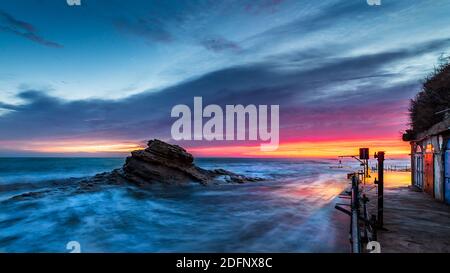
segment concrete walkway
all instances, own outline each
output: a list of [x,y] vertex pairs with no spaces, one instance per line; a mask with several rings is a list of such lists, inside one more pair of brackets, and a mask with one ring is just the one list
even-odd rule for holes
[[[378,232],[378,240],[381,245],[381,251],[385,253],[422,253],[429,252],[433,253],[440,252],[450,253],[450,206],[435,200],[426,194],[410,186],[391,186],[387,183],[384,200],[385,205],[384,216],[384,226],[387,230]],[[370,214],[376,214],[376,188],[368,193],[370,200]]]

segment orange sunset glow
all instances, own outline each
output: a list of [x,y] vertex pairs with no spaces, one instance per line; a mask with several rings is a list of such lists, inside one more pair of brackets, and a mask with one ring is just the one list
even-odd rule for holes
[[13,146],[21,147],[21,151],[53,154],[55,153],[66,154],[82,153],[95,154],[99,153],[104,154],[112,153],[117,154],[126,154],[134,150],[142,149],[144,146],[131,142],[109,141],[88,141],[66,140],[64,141],[39,141],[27,143],[23,143],[11,141],[7,142],[0,142],[0,146],[6,147]]
[[[359,147],[369,147],[373,152],[378,151],[386,151],[390,156],[397,157],[404,157],[408,156],[410,149],[409,144],[400,140],[392,139],[373,139],[371,140],[344,140],[322,141],[300,141],[282,142],[276,151],[264,152],[260,151],[260,144],[256,142],[245,145],[224,146],[219,142],[211,142],[210,146],[194,147],[187,145],[186,149],[190,152],[199,157],[263,157],[286,158],[326,158],[335,157],[341,155],[354,155]],[[7,142],[0,143],[2,147],[15,146],[21,147],[21,151],[34,152],[48,154],[79,154],[106,155],[111,154],[115,156],[125,156],[134,150],[143,149],[144,145],[130,141],[98,141],[76,140],[67,140],[63,141],[39,141],[27,143]]]
[[211,157],[215,156],[234,157],[274,157],[309,158],[313,157],[318,158],[324,158],[335,157],[341,155],[352,155],[356,154],[359,147],[369,147],[373,151],[386,151],[390,156],[397,157],[407,157],[410,151],[409,145],[401,140],[384,139],[374,140],[339,140],[331,141],[309,142],[304,141],[281,143],[279,147],[276,151],[268,152],[262,152],[259,145],[249,146],[208,147],[194,148],[188,150],[198,156]]

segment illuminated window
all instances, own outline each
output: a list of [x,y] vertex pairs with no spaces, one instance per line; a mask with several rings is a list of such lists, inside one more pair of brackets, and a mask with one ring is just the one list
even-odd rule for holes
[[416,148],[416,153],[422,153],[422,149],[420,145],[417,145]]

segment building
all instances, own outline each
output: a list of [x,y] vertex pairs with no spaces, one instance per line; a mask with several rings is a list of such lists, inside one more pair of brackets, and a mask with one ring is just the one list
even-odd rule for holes
[[447,109],[443,121],[436,124],[426,131],[416,135],[414,139],[410,141],[411,147],[411,164],[412,184],[432,196],[436,199],[450,204],[450,120],[449,109]]

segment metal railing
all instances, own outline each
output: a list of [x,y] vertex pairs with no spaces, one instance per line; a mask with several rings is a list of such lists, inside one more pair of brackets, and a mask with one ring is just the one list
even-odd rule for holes
[[[359,175],[356,173],[351,176],[351,192],[346,195],[342,195],[339,197],[346,199],[350,199],[350,204],[344,204],[340,203],[336,204],[335,208],[344,213],[350,216],[350,233],[349,231],[352,253],[361,253],[367,243],[371,241],[376,241],[376,218],[374,215],[369,218],[369,214],[367,205],[368,199],[365,194],[361,195]],[[349,210],[344,207],[350,207],[350,210]],[[361,211],[361,205],[362,207],[362,214]]]

